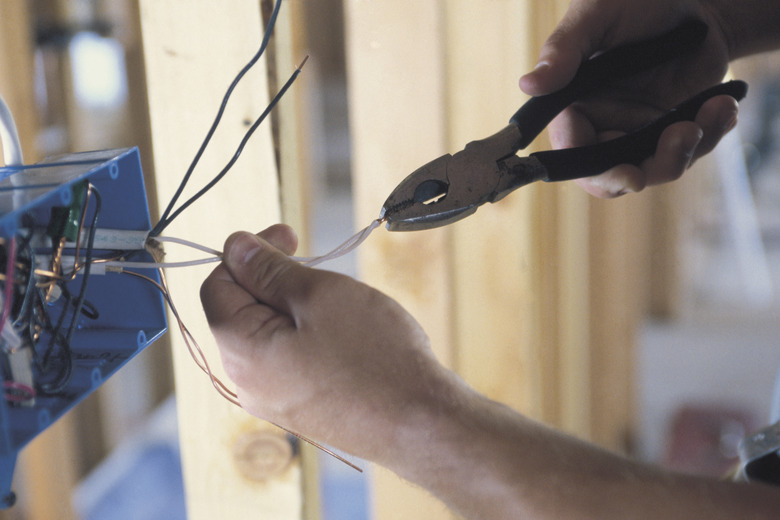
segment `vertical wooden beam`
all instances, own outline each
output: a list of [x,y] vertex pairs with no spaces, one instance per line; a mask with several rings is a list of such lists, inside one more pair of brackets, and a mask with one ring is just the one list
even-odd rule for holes
[[[446,151],[444,71],[442,1],[421,2],[384,0],[375,2],[348,0],[345,4],[345,22],[347,49],[348,91],[350,95],[350,127],[353,138],[353,187],[357,225],[362,226],[378,216],[383,201],[398,181],[417,167]],[[359,262],[363,280],[385,291],[404,305],[424,326],[440,359],[448,365],[453,361],[452,323],[448,229],[423,233],[395,234],[378,231],[362,249]],[[451,517],[440,505],[422,491],[406,484],[396,477],[378,469],[373,474],[372,500],[376,518],[437,519]]]
[[[362,278],[398,299],[421,321],[442,361],[460,372],[476,389],[521,411],[585,438],[622,450],[631,422],[632,340],[643,309],[646,234],[634,231],[636,219],[644,215],[640,198],[595,203],[574,184],[529,186],[459,223],[434,232],[378,235],[361,250]],[[427,161],[497,131],[525,99],[517,87],[517,77],[534,65],[540,46],[568,5],[565,1],[541,3],[521,0],[477,3],[457,0],[425,3],[351,0],[347,2],[347,49],[355,190],[358,224],[370,219],[397,181]],[[373,485],[377,518],[447,518],[434,502],[381,473]]]
[[681,253],[682,233],[681,219],[686,213],[680,209],[686,207],[685,203],[689,200],[687,196],[695,193],[691,182],[687,182],[689,177],[696,176],[701,167],[697,165],[680,181],[671,185],[655,187],[649,199],[648,219],[652,226],[649,230],[650,240],[647,251],[650,262],[647,287],[648,313],[659,319],[673,319],[679,316],[683,309],[683,289],[680,257]]
[[[539,416],[543,379],[536,348],[538,337],[537,299],[534,293],[538,267],[533,257],[533,246],[538,214],[533,202],[536,189],[523,189],[453,226],[453,284],[458,372],[479,391],[531,415]],[[529,16],[531,1],[515,0],[488,5],[466,1],[446,2],[446,38],[448,149],[455,152],[470,141],[490,136],[507,123],[509,116],[528,98],[518,89],[517,80],[522,72],[531,68],[536,55],[530,39],[517,36],[530,33],[534,20]]]
[[[579,437],[590,438],[590,329],[591,325],[590,306],[591,291],[589,275],[591,229],[588,220],[589,208],[587,195],[570,183],[537,186],[536,208],[536,235],[532,255],[536,262],[539,327],[539,340],[536,346],[537,354],[542,361],[541,419]],[[534,64],[540,48],[567,8],[569,2],[557,0],[550,3],[533,3],[529,17],[534,21],[531,33]],[[549,143],[544,135],[537,142],[536,147],[549,148]]]
[[[303,129],[305,121],[305,74],[294,88],[287,93],[284,103],[280,104],[276,112],[278,124],[278,142],[281,196],[281,211],[285,222],[301,232],[306,232],[309,217],[308,208],[307,156],[303,149]],[[305,36],[302,29],[303,7],[301,0],[291,0],[285,3],[286,15],[279,19],[275,32],[273,57],[277,73],[276,90],[286,81],[288,73],[294,65],[301,63],[304,58]]]
[[590,224],[592,229],[590,264],[592,297],[591,302],[591,369],[592,387],[590,393],[591,424],[592,440],[619,451],[630,451],[635,417],[634,365],[637,333],[648,308],[652,237],[654,229],[659,223],[652,219],[653,202],[657,200],[656,194],[649,190],[643,193],[608,201],[592,200]]
[[13,113],[26,162],[35,162],[38,158],[34,143],[38,127],[35,105],[33,81],[33,35],[31,25],[31,16],[28,5],[23,2],[1,2],[0,7],[0,21],[2,25],[2,32],[0,36],[0,68],[7,73],[0,75],[0,92]]
[[[223,95],[233,77],[259,47],[263,29],[259,0],[230,1],[230,7],[208,0],[182,0],[167,2],[140,0],[157,183],[160,201],[169,200],[213,119]],[[301,470],[297,459],[275,476],[264,480],[252,476],[252,459],[274,444],[264,436],[270,435],[283,444],[287,438],[220,398],[190,358],[172,323],[172,335],[183,461],[189,518],[259,518],[296,519],[301,517]],[[166,235],[186,237],[219,249],[228,234],[237,229],[258,230],[280,219],[279,185],[269,124],[260,128],[227,178],[167,229]],[[234,91],[221,125],[195,173],[188,195],[211,179],[229,159],[249,125],[268,103],[265,67],[262,59]],[[198,289],[210,268],[169,272],[172,295],[181,313],[220,377],[218,354],[199,304]],[[278,72],[285,76],[294,70],[292,63]],[[281,16],[289,17],[289,10],[283,6]],[[171,250],[170,258],[181,257]]]
[[[280,208],[282,220],[295,229],[299,235],[301,254],[309,254],[307,249],[310,215],[309,211],[310,195],[310,169],[308,149],[306,143],[307,103],[308,75],[304,74],[293,89],[288,91],[283,102],[276,108],[274,122],[277,126],[275,134],[279,174]],[[269,95],[273,95],[286,80],[284,76],[294,64],[300,64],[305,57],[306,36],[303,26],[304,11],[303,0],[289,0],[284,4],[287,11],[277,22],[274,35],[273,56],[276,79]],[[307,520],[316,520],[320,518],[321,503],[319,489],[318,449],[302,442],[301,446],[302,491],[303,495],[302,516]],[[266,12],[274,2],[270,0],[264,0]]]

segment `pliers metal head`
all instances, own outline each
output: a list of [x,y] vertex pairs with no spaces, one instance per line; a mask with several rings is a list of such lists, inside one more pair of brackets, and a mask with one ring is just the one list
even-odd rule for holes
[[[463,150],[453,155],[444,155],[422,166],[401,182],[384,203],[381,218],[386,219],[388,229],[393,231],[420,230],[443,226],[464,218],[475,212],[479,206],[487,202],[496,202],[517,187],[544,178],[544,169],[536,160],[529,158],[522,159],[514,155],[520,144],[521,135],[518,126],[510,125],[494,135],[483,140],[470,142]],[[509,163],[524,162],[527,166],[522,174],[517,173],[520,168],[511,169],[506,159],[515,159]]]

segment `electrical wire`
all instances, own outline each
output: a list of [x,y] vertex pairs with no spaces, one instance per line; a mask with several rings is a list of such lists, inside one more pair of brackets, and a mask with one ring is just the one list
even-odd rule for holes
[[282,0],[277,0],[271,14],[259,49],[246,65],[241,69],[229,86],[224,96],[215,118],[202,143],[171,200],[156,225],[151,231],[150,236],[157,236],[170,222],[174,218],[169,216],[182,193],[200,159],[214,134],[225,111],[229,99],[234,89],[246,73],[253,67],[263,54],[268,44],[277,19]]
[[[44,329],[51,335],[49,347],[39,360],[37,351],[33,348],[33,355],[44,371],[48,371],[56,346],[64,362],[54,381],[40,385],[42,392],[48,394],[60,392],[68,385],[73,372],[73,359],[70,345],[82,311],[96,315],[96,309],[85,300],[92,265],[99,261],[107,266],[122,269],[123,273],[141,278],[155,285],[162,293],[176,319],[188,349],[197,366],[206,373],[219,393],[233,404],[240,406],[237,395],[213,374],[205,355],[181,319],[174,305],[161,267],[185,267],[220,261],[221,252],[181,239],[166,238],[159,240],[186,245],[213,255],[211,258],[181,262],[133,262],[114,260],[97,260],[93,259],[95,234],[102,203],[99,191],[89,184],[81,217],[73,269],[67,278],[60,273],[61,247],[52,258],[56,268],[48,272],[35,269],[35,253],[29,245],[28,281],[18,320],[23,320],[23,315],[30,315],[26,330],[32,340],[36,340]],[[246,132],[233,155],[221,171],[200,190],[174,210],[176,205],[224,115],[228,101],[239,82],[264,54],[276,23],[282,0],[276,0],[259,49],[246,65],[242,68],[228,87],[212,124],[189,166],[181,182],[158,222],[148,235],[156,238],[172,221],[213,187],[226,175],[239,158],[251,137],[296,80],[307,60],[307,55],[268,105]],[[22,152],[15,123],[8,107],[0,96],[0,133],[6,166],[23,165]],[[0,316],[0,336],[6,327],[11,328],[10,317],[14,291],[14,271],[16,264],[16,238],[12,237],[9,248],[9,258],[5,274],[4,296]],[[313,265],[349,252],[362,243],[381,221],[377,221],[327,255],[305,260],[306,265]],[[19,402],[31,399],[36,395],[36,389],[20,383],[6,382],[4,386],[6,400]],[[89,204],[90,194],[94,194],[95,205],[89,229],[84,262],[80,263],[81,233],[84,227]],[[54,327],[46,308],[50,303],[51,289],[56,285],[60,286],[63,294],[57,299],[62,308]],[[284,431],[309,443],[359,471],[361,469],[337,454],[312,440],[277,424]],[[127,268],[160,268],[160,283],[142,274],[123,270]],[[83,274],[79,293],[73,297],[64,282],[74,279],[79,271]],[[51,280],[36,288],[35,278],[37,274],[47,275]],[[71,319],[64,334],[62,333],[68,313]]]
[[95,200],[95,205],[89,233],[81,284],[80,290],[75,302],[72,320],[66,338],[69,345],[78,323],[78,318],[81,313],[84,304],[89,277],[92,265],[92,259],[94,251],[94,242],[97,225],[98,217],[102,208],[102,198],[95,185],[89,184],[87,190],[87,197],[82,212],[82,221],[83,223],[87,210],[87,206],[91,193]]
[[[184,239],[172,237],[155,237],[153,240],[184,245],[213,255],[213,257],[187,261],[173,262],[147,262],[141,261],[131,262],[118,260],[102,261],[107,269],[121,269],[125,268],[142,269],[174,268],[189,267],[222,261],[223,253],[212,248]],[[350,253],[364,242],[370,235],[377,228],[383,223],[385,219],[376,219],[368,225],[331,251],[321,256],[307,257],[292,256],[291,259],[308,267],[313,267],[325,262],[330,261]]]
[[196,364],[210,379],[217,392],[233,404],[239,405],[236,394],[229,389],[221,380],[214,375],[207,360],[205,355],[194,337],[184,323],[174,303],[169,290],[164,272],[160,269],[158,271],[160,278],[160,283],[145,275],[131,271],[123,271],[123,274],[134,276],[154,285],[160,291],[167,303],[175,319],[190,354]]
[[6,325],[9,320],[12,306],[13,306],[13,289],[16,260],[16,236],[10,238],[7,254],[6,271],[5,270],[6,280],[4,290],[2,314],[0,316],[0,335],[5,331]]
[[4,99],[0,95],[0,139],[2,142],[4,161],[6,166],[19,166],[23,165],[23,157],[22,150],[18,133],[12,114]]
[[[32,344],[36,344],[41,330],[46,330],[50,336],[48,346],[40,357],[36,356],[38,367],[42,374],[50,375],[53,360],[61,361],[59,372],[48,381],[37,384],[42,394],[54,395],[63,391],[70,382],[73,374],[73,355],[71,343],[80,318],[86,306],[86,316],[94,315],[94,307],[85,301],[94,257],[94,243],[99,215],[102,209],[102,197],[96,187],[90,183],[86,189],[86,196],[83,204],[79,221],[78,236],[81,236],[86,224],[86,217],[91,199],[95,201],[91,219],[88,230],[84,264],[80,266],[74,265],[74,272],[81,271],[82,276],[78,294],[74,297],[63,280],[58,283],[61,293],[57,301],[62,307],[56,323],[52,328],[47,309],[51,285],[47,290],[47,295],[43,297],[38,305],[34,307],[36,319],[30,323],[30,334]],[[70,320],[66,327],[66,318],[70,314]]]
[[25,403],[35,398],[36,394],[35,389],[32,387],[23,383],[15,381],[3,381],[4,396],[5,400],[14,403]]
[[184,239],[173,237],[158,236],[153,239],[159,242],[163,242],[174,243],[187,246],[216,256],[221,256],[222,253],[212,248],[198,244],[194,242]]
[[[131,271],[124,271],[122,273],[140,278],[153,285],[161,292],[177,322],[178,326],[189,352],[196,364],[209,378],[213,386],[221,396],[236,406],[241,407],[237,394],[226,386],[212,371],[205,354],[181,318],[175,306],[168,287],[164,272],[159,269],[160,283],[145,275]],[[305,436],[273,422],[268,421],[273,425],[313,446],[358,471],[362,472],[361,468],[323,445]]]
[[231,159],[215,177],[199,191],[166,218],[162,218],[150,233],[149,237],[156,237],[160,233],[176,218],[186,209],[217,184],[228,172],[236,162],[240,156],[249,140],[255,131],[277,104],[297,78],[308,59],[307,55],[287,81],[274,97],[266,108],[247,131]]
[[358,232],[343,243],[330,252],[324,255],[315,257],[290,257],[294,260],[308,267],[313,267],[327,261],[329,261],[345,255],[349,253],[355,249],[365,241],[371,233],[383,223],[385,219],[375,219],[370,225]]
[[220,262],[222,259],[220,255],[214,257],[204,258],[195,260],[175,262],[158,262],[130,261],[112,261],[102,262],[107,269],[122,269],[126,268],[131,269],[146,269],[175,268],[190,267],[207,264]]

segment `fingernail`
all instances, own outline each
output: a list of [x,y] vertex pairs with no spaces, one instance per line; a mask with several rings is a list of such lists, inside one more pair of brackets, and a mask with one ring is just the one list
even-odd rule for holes
[[686,162],[685,169],[689,168],[692,164],[697,149],[704,135],[703,130],[699,129],[696,140],[685,153],[686,158]]
[[725,125],[724,126],[724,134],[729,132],[737,125],[738,119],[738,113],[735,111],[733,115],[728,121],[729,122]]
[[642,190],[634,186],[621,182],[609,175],[590,177],[587,181],[593,186],[609,197],[619,197],[628,193],[632,193]]
[[226,256],[227,261],[235,265],[242,265],[247,263],[259,252],[262,247],[258,238],[250,233],[241,233],[236,235],[229,241]]
[[550,66],[549,62],[545,61],[540,61],[535,65],[534,70],[536,72],[543,70],[548,69]]

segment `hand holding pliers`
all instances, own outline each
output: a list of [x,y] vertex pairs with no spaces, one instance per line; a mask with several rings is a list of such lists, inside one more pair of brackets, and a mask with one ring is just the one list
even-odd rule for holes
[[667,127],[681,121],[693,121],[702,105],[712,97],[726,94],[740,101],[747,93],[747,85],[741,81],[732,81],[718,85],[704,91],[673,108],[659,118],[634,132],[610,141],[590,146],[534,153],[527,157],[518,157],[515,153],[530,144],[558,113],[571,104],[616,80],[632,76],[690,52],[706,39],[707,27],[702,21],[689,20],[671,31],[655,39],[612,49],[583,63],[572,82],[565,88],[552,94],[532,98],[515,113],[507,127],[490,137],[469,143],[458,154],[441,156],[419,168],[401,182],[384,203],[381,215],[390,231],[422,230],[447,225],[474,213],[481,204],[498,201],[514,190],[535,181],[561,181],[593,176],[620,164],[639,164],[654,153],[660,136]]

